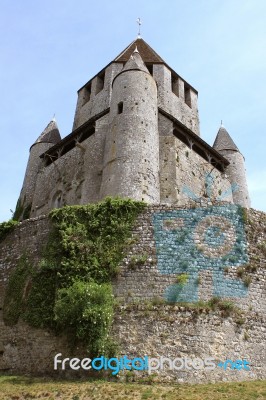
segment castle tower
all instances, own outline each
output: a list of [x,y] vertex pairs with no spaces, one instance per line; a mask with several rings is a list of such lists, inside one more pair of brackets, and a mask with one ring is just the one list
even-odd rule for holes
[[61,138],[56,121],[53,119],[47,126],[35,142],[30,148],[30,152],[29,157],[22,188],[18,202],[17,209],[14,216],[17,219],[21,220],[27,218],[30,212],[31,207],[34,194],[35,187],[37,176],[39,172],[43,162],[40,157],[45,151],[55,144],[59,142]]
[[156,82],[149,72],[136,48],[120,73],[114,78],[110,110],[109,131],[106,137],[101,193],[101,198],[108,196],[118,196],[154,203],[160,203],[159,172],[159,142],[158,123],[157,90]]
[[242,206],[248,208],[250,207],[250,201],[246,177],[245,163],[243,155],[240,152],[236,145],[227,131],[222,125],[217,134],[213,147],[216,150],[226,158],[230,163],[226,168],[225,172],[228,176],[230,181],[233,186],[233,197],[234,203]]

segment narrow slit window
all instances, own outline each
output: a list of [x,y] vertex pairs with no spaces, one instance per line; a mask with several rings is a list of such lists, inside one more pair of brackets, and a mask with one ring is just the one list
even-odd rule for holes
[[102,73],[97,76],[96,86],[96,90],[95,94],[97,95],[104,87],[105,73],[105,72]]
[[119,102],[118,105],[118,114],[124,113],[123,112],[123,102]]
[[184,94],[185,102],[190,108],[191,106],[191,92],[190,88],[186,83],[184,86]]
[[90,99],[91,95],[91,83],[87,84],[83,89],[82,96],[82,105],[86,104]]
[[179,79],[178,77],[173,75],[173,74],[172,72],[171,79],[172,91],[178,98],[179,96]]

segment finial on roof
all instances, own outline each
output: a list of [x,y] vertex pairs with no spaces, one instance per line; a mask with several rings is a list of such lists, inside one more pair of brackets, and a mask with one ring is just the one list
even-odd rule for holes
[[53,118],[54,119],[52,119],[41,134],[37,139],[34,144],[39,143],[50,143],[54,144],[58,143],[61,139],[60,133],[55,119],[55,114]]
[[223,127],[223,121],[221,119],[221,123],[220,127]]
[[56,122],[55,113],[54,114],[52,120],[54,122]]
[[138,34],[137,38],[141,38],[140,29],[140,27],[142,23],[140,17],[138,17],[138,19],[136,21],[138,24],[139,25]]

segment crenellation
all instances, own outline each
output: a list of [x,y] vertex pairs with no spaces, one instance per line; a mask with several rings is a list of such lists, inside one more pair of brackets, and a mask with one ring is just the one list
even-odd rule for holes
[[[92,117],[96,115],[109,108],[111,99],[112,89],[112,83],[115,76],[120,72],[123,67],[123,63],[111,63],[105,70],[102,74],[102,78],[100,80],[98,75],[96,76],[78,91],[78,97],[76,110],[74,119],[73,130],[75,130]],[[86,96],[86,87],[90,87],[90,93],[89,100],[85,101],[84,102],[84,98],[88,100],[88,96]],[[98,85],[103,81],[103,73],[104,75],[104,87]],[[101,87],[101,90],[98,89]]]

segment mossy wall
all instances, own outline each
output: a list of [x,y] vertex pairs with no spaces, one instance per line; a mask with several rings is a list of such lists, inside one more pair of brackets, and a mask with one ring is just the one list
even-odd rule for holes
[[[219,357],[223,355],[249,359],[252,364],[251,374],[236,374],[221,372],[207,376],[202,373],[192,375],[182,374],[183,381],[224,380],[237,380],[261,378],[266,376],[264,354],[266,325],[265,324],[265,295],[266,291],[265,270],[266,259],[265,242],[266,223],[264,213],[250,210],[242,215],[248,259],[245,264],[224,267],[224,279],[232,279],[243,283],[247,289],[244,297],[226,299],[234,302],[237,308],[228,311],[209,308],[205,302],[214,297],[212,272],[209,268],[198,272],[197,291],[198,298],[194,305],[179,306],[162,304],[168,286],[182,284],[186,288],[186,281],[179,278],[184,271],[162,274],[158,266],[158,255],[154,225],[155,215],[172,212],[177,213],[177,208],[162,206],[149,206],[138,218],[135,224],[125,250],[125,256],[119,265],[116,276],[112,278],[113,289],[118,302],[115,311],[115,319],[112,331],[114,336],[120,343],[120,352],[129,356],[159,355],[176,357],[180,354],[195,355],[199,356],[205,354]],[[57,336],[48,329],[32,328],[21,319],[13,326],[7,326],[3,320],[3,305],[10,274],[17,266],[21,255],[27,251],[31,265],[36,266],[43,256],[43,249],[48,239],[51,228],[51,222],[47,217],[21,222],[0,244],[0,308],[0,368],[4,370],[37,373],[53,373],[53,356],[60,352],[67,356],[85,357],[87,353],[84,347],[70,349],[66,336]],[[178,376],[166,374],[157,378],[164,380],[171,379],[176,380]],[[167,234],[173,223],[168,215],[165,225]],[[202,301],[197,308],[197,300]],[[191,274],[188,267],[186,274]]]

